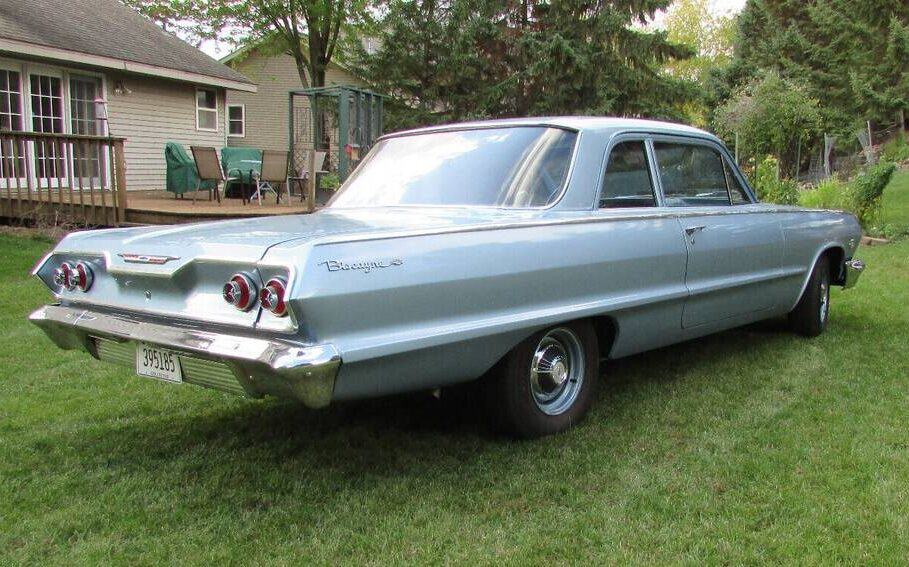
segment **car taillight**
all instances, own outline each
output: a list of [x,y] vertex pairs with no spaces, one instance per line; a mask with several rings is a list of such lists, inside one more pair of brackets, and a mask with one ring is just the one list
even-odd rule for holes
[[223,297],[225,301],[242,311],[247,311],[254,305],[257,297],[257,288],[251,279],[244,274],[239,273],[232,276],[228,282],[224,285],[223,292]]
[[287,307],[285,302],[286,284],[283,279],[277,278],[273,278],[269,280],[261,291],[259,296],[262,306],[267,310],[279,317],[287,315]]
[[90,267],[85,262],[79,262],[76,266],[74,272],[72,273],[71,280],[73,280],[73,285],[85,293],[91,286],[93,282],[93,273]]
[[54,271],[53,280],[55,285],[63,289],[71,291],[75,289],[75,285],[74,269],[70,263],[64,262]]

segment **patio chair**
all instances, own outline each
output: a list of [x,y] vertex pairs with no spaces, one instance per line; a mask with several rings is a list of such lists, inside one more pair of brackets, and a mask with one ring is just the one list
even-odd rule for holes
[[288,174],[287,176],[289,152],[285,151],[267,150],[262,150],[262,156],[261,169],[258,175],[254,174],[256,182],[256,191],[253,196],[258,198],[258,204],[262,206],[262,195],[263,191],[269,191],[275,194],[276,198],[276,204],[280,202],[280,194],[276,187],[280,187],[281,184],[288,186],[288,204],[290,204],[289,191]]
[[[221,197],[219,185],[237,179],[225,176],[215,148],[209,147],[191,146],[191,150],[200,181],[199,186],[193,197],[193,204],[195,204],[197,194],[202,182],[210,181],[214,183],[213,190],[219,204],[221,204]],[[244,195],[243,201],[245,205],[246,200]],[[210,200],[212,200],[210,189]]]
[[[304,154],[304,163],[297,177],[292,176],[287,178],[288,192],[288,203],[290,200],[292,182],[296,182],[301,188],[301,201],[305,201],[306,197],[306,183],[309,178],[309,151]],[[329,173],[323,169],[327,153],[323,151],[315,151],[315,180],[318,189],[319,176]]]

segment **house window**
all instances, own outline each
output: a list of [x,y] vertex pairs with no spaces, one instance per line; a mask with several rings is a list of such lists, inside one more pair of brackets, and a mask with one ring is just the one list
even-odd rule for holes
[[218,127],[217,94],[215,90],[205,89],[196,89],[196,125],[198,130],[217,131]]
[[235,137],[245,137],[245,105],[241,104],[232,104],[227,106],[228,120],[228,136]]
[[[64,112],[62,82],[61,77],[35,74],[30,74],[30,81],[32,128],[33,132],[64,134]],[[39,177],[48,179],[52,178],[57,179],[65,177],[65,163],[57,145],[50,143],[35,144],[36,173]]]
[[[70,95],[70,120],[72,133],[80,135],[104,135],[104,124],[97,115],[97,105],[95,100],[103,98],[100,78],[72,74],[69,81]],[[77,178],[90,180],[83,183],[103,183],[102,153],[99,144],[74,144],[72,148],[74,173]]]
[[[22,101],[20,73],[14,70],[0,69],[0,130],[7,130],[18,131],[23,129],[22,118]],[[0,174],[4,179],[14,177],[11,170],[13,158],[17,157],[15,165],[16,177],[23,177],[25,169],[25,149],[24,144],[20,142],[14,151],[14,140],[4,140],[0,146]]]

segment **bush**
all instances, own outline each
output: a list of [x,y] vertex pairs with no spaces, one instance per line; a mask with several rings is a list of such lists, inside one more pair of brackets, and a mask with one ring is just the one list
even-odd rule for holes
[[886,143],[881,147],[880,160],[883,162],[901,163],[909,161],[909,142],[900,137]]
[[780,204],[793,205],[798,202],[798,187],[794,180],[778,179],[778,159],[768,155],[756,168],[754,177],[756,190],[761,201]]
[[851,191],[848,185],[834,178],[823,182],[812,189],[801,192],[798,198],[798,204],[805,207],[814,208],[848,210],[852,210],[852,198]]
[[320,188],[325,190],[332,191],[337,190],[340,186],[340,181],[339,177],[337,173],[330,173],[320,177]]
[[889,183],[896,169],[894,163],[881,163],[871,167],[864,173],[855,178],[851,183],[852,209],[864,229],[871,226],[876,218],[880,208],[880,204],[884,189]]

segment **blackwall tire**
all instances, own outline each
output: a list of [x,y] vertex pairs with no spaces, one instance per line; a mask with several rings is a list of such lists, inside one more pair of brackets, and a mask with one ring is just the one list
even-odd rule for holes
[[789,314],[789,324],[794,333],[807,337],[814,337],[820,335],[826,328],[829,319],[831,279],[829,261],[828,257],[821,257],[815,265],[803,294],[795,308]]
[[503,358],[489,377],[486,405],[492,419],[503,433],[520,438],[535,438],[562,432],[576,425],[585,417],[593,400],[598,374],[599,353],[596,334],[589,321],[576,321],[550,327],[533,335],[518,345]]

